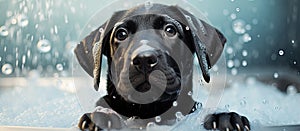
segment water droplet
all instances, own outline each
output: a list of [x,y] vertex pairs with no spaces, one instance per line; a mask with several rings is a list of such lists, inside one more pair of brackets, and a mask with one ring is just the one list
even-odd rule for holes
[[228,54],[232,54],[233,52],[233,48],[232,47],[228,47],[226,51]]
[[237,75],[238,71],[236,68],[233,68],[231,71],[232,76],[233,75]]
[[59,71],[63,71],[64,68],[62,64],[60,63],[59,62],[56,66],[56,69]]
[[3,65],[2,68],[2,73],[6,75],[10,75],[13,71],[13,66],[11,64],[7,63]]
[[161,122],[161,117],[160,116],[156,116],[155,119],[155,120],[157,123]]
[[276,71],[273,75],[274,78],[278,78],[279,76],[279,75]]
[[54,27],[54,33],[57,34],[58,33],[58,29],[56,24]]
[[64,15],[64,20],[67,25],[68,22],[68,16],[66,15]]
[[293,85],[289,85],[286,90],[286,91],[288,95],[292,95],[297,94],[298,90],[297,92],[297,88]]
[[234,21],[233,20],[232,27],[234,32],[238,34],[244,34],[246,32],[245,25],[246,25],[244,20],[238,19]]
[[7,36],[9,33],[6,26],[1,26],[0,29],[0,35],[3,36]]
[[184,117],[184,115],[179,111],[175,113],[176,119],[177,121],[181,121]]
[[297,63],[297,61],[293,61],[293,64],[296,65]]
[[177,101],[174,101],[173,104],[174,108],[175,107],[178,105]]
[[151,128],[155,126],[155,123],[154,122],[150,122],[147,124],[147,128]]
[[294,44],[296,42],[293,40],[291,40],[292,44]]
[[146,3],[145,1],[145,6],[146,10],[149,10],[153,5],[151,1],[147,1]]
[[248,65],[246,64],[248,64],[246,60],[243,60],[242,62],[242,66],[244,66],[244,67]]
[[102,29],[101,27],[99,30],[100,33],[103,33],[104,31],[103,27]]
[[246,57],[248,54],[249,53],[245,50],[242,51],[242,56]]
[[190,96],[192,96],[193,92],[191,91],[189,91],[188,94]]
[[230,18],[233,20],[237,18],[236,13],[235,15],[234,13],[230,15]]
[[23,55],[22,58],[22,64],[25,64],[26,60],[26,55]]
[[19,14],[17,18],[18,24],[20,27],[26,27],[28,25],[29,21],[27,16],[23,14],[20,14],[20,16]]
[[248,42],[252,40],[251,36],[247,33],[243,35],[242,38],[243,42]]
[[40,52],[45,53],[49,52],[51,50],[51,46],[50,41],[49,41],[45,39],[41,39],[43,40],[39,40],[37,44],[37,47]]
[[247,24],[245,27],[246,30],[251,30],[252,29],[251,25]]
[[12,20],[11,18],[11,24],[15,25],[16,23],[17,25],[17,19],[13,18]]
[[279,50],[278,53],[281,57],[282,56],[284,55],[284,51],[283,50]]
[[240,8],[238,6],[236,9],[236,12],[240,12]]
[[189,30],[190,29],[187,25],[186,28],[186,30]]
[[232,68],[234,65],[234,61],[232,60],[228,60],[227,62],[227,66],[228,68]]

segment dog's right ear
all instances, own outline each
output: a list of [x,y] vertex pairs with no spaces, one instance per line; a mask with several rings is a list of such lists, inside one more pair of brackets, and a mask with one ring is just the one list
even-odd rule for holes
[[76,47],[74,51],[74,52],[79,63],[82,67],[89,75],[93,77],[94,76],[93,72],[94,68],[94,58],[93,49],[96,42],[99,42],[101,34],[102,33],[98,30],[100,29],[104,29],[102,28],[106,25],[105,24],[100,27],[92,32],[81,41]]
[[94,87],[97,92],[99,88],[99,87],[101,72],[102,56],[105,55],[109,58],[110,37],[112,30],[114,26],[122,17],[126,11],[119,11],[112,15],[112,17],[97,29],[93,31],[80,42],[76,47],[74,51],[75,54],[78,61],[83,68],[88,74],[94,78]]

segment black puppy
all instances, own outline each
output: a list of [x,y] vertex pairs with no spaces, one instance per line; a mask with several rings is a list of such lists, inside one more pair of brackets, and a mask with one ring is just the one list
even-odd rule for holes
[[[191,95],[192,91],[193,54],[196,54],[201,68],[203,77],[206,82],[210,82],[209,68],[216,63],[222,52],[226,39],[218,30],[199,19],[195,18],[192,14],[177,6],[168,6],[155,3],[152,7],[138,6],[129,10],[117,12],[109,20],[83,40],[75,49],[75,53],[79,62],[86,72],[94,78],[94,88],[98,91],[100,79],[102,54],[106,56],[108,65],[107,86],[107,94],[97,102],[98,110],[92,113],[87,113],[82,116],[78,126],[82,129],[96,130],[110,128],[119,129],[126,125],[124,120],[129,118],[142,121],[143,123],[154,122],[158,124],[171,124],[172,120],[176,119],[175,112],[179,112],[184,115],[194,112],[197,108],[198,103],[193,100]],[[226,113],[208,115],[203,126],[207,129],[234,130],[250,130],[250,126],[247,118],[232,112]],[[161,120],[154,120],[159,117]]]

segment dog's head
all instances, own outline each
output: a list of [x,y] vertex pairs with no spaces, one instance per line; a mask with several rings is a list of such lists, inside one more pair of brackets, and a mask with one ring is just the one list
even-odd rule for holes
[[[137,103],[139,98],[147,92],[154,92],[154,94],[148,94],[150,101],[155,99],[155,97],[161,101],[175,99],[181,90],[181,87],[190,86],[193,60],[193,54],[196,54],[202,71],[203,76],[206,82],[210,82],[209,69],[219,58],[224,46],[226,39],[218,30],[201,20],[196,18],[188,12],[176,6],[167,6],[158,4],[154,4],[150,9],[143,6],[139,6],[128,10],[117,12],[104,24],[80,42],[75,49],[75,53],[79,62],[88,74],[94,77],[94,87],[98,91],[100,79],[102,54],[107,57],[109,69],[108,75],[114,86],[120,95],[127,101]],[[139,96],[134,96],[135,92],[138,92]]]

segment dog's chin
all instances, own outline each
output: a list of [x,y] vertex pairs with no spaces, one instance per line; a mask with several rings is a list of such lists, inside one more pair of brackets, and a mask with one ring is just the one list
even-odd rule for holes
[[[121,88],[119,93],[126,94],[121,96],[125,99],[125,101],[132,103],[139,103],[140,99],[146,99],[143,101],[162,102],[176,100],[178,94],[180,93],[181,89],[181,80],[180,76],[177,75],[180,73],[176,73],[173,68],[166,68],[163,70],[155,70],[145,75],[140,73],[135,72],[133,73],[131,72],[129,77],[130,83],[125,84],[127,83],[120,84],[119,88]],[[152,98],[152,96],[142,96],[147,94],[146,93],[151,94],[155,93],[154,94]]]

